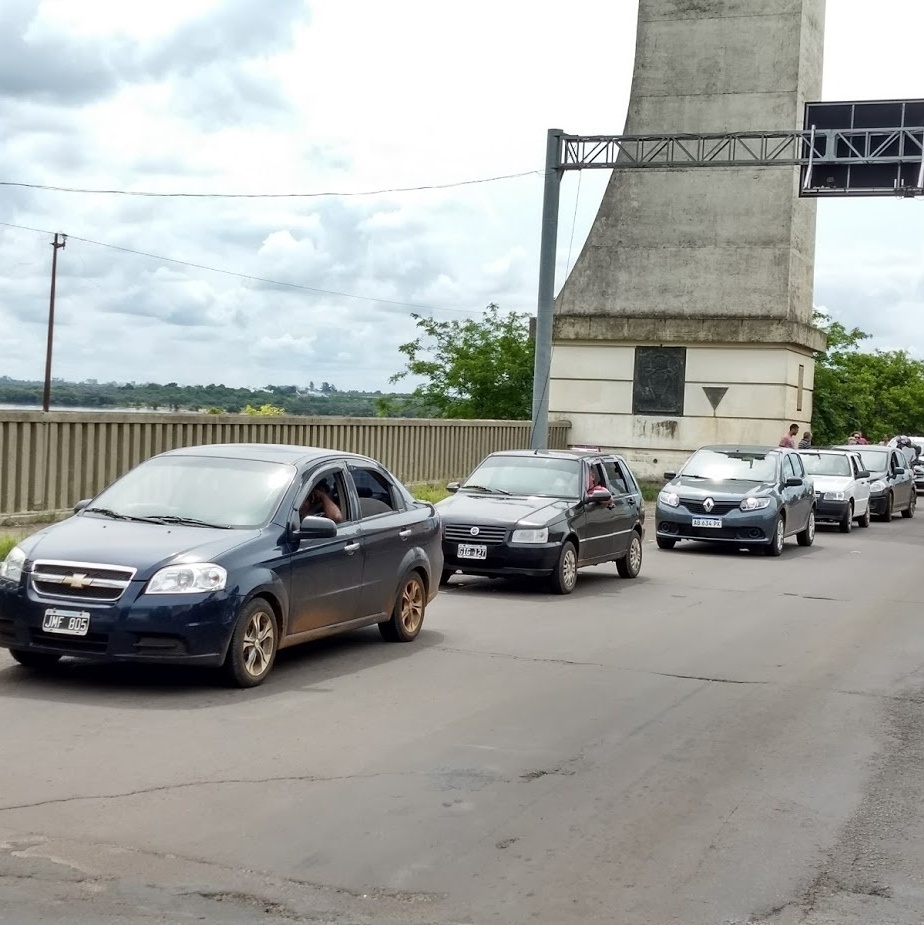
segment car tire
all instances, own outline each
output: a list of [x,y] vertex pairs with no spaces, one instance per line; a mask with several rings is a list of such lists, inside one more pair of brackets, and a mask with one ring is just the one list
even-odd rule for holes
[[893,518],[893,508],[894,500],[893,496],[890,492],[886,498],[883,513],[880,518],[884,522],[891,522]]
[[378,624],[380,633],[386,641],[406,643],[416,639],[422,627],[426,611],[427,595],[423,580],[419,572],[414,571],[408,574],[401,583],[390,619]]
[[853,504],[851,503],[838,525],[840,532],[847,534],[851,532],[853,524],[854,512]]
[[550,586],[553,593],[564,595],[569,594],[573,591],[577,580],[577,552],[574,543],[569,540],[563,543],[557,564],[550,580]]
[[867,507],[865,512],[857,521],[859,527],[864,528],[869,528],[871,521],[871,515],[869,503],[867,503]]
[[46,670],[55,666],[60,660],[61,656],[55,654],[19,649],[9,649],[12,658],[22,666],[28,668],[38,670]]
[[626,555],[616,560],[616,565],[618,573],[623,579],[633,579],[639,576],[641,569],[643,554],[643,550],[641,538],[638,532],[633,530],[632,537]]
[[779,515],[775,524],[773,537],[770,544],[763,548],[766,555],[774,557],[778,557],[782,554],[785,538],[785,522],[783,516]]
[[675,547],[677,540],[656,536],[656,543],[659,549],[666,550],[671,550]]
[[224,666],[226,677],[232,685],[242,688],[253,688],[264,682],[273,667],[278,650],[279,628],[272,608],[266,599],[257,597],[250,601],[242,610],[235,624]]
[[816,530],[815,513],[813,508],[808,518],[805,529],[797,534],[797,541],[799,546],[805,547],[809,547],[813,544]]
[[914,517],[916,508],[916,494],[913,493],[906,509],[902,511],[902,516],[906,519],[910,519]]

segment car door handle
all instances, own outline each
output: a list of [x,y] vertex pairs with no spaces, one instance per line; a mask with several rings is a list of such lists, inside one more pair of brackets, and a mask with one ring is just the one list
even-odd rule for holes
[[402,540],[406,540],[410,537],[412,532],[410,528],[407,528],[399,532],[399,536]]
[[351,554],[360,549],[360,542],[354,542],[344,546],[344,550],[347,554]]

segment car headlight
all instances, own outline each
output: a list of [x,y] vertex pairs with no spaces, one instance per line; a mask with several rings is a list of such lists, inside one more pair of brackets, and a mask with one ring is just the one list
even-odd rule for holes
[[667,506],[677,508],[681,502],[677,493],[669,491],[662,491],[659,496],[659,501]]
[[770,506],[772,499],[768,497],[764,498],[750,497],[744,499],[739,506],[742,511],[754,511],[766,509]]
[[210,563],[167,566],[157,572],[150,580],[144,594],[168,594],[199,593],[222,590],[226,587],[227,573],[223,567]]
[[532,544],[542,544],[547,542],[549,532],[547,527],[545,528],[527,528],[514,530],[512,535],[511,542],[515,543]]
[[25,553],[18,546],[14,546],[0,565],[0,578],[4,578],[10,581],[18,583],[21,579],[26,559]]
[[880,480],[874,480],[870,485],[870,489],[872,493],[884,492],[886,489],[886,485],[884,481]]
[[847,494],[842,491],[833,491],[829,492],[825,492],[824,499],[830,501],[842,501],[847,500]]

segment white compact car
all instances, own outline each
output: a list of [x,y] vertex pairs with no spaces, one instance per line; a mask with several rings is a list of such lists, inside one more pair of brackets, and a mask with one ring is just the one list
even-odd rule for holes
[[849,533],[855,520],[862,528],[870,525],[870,473],[865,469],[859,454],[845,450],[808,449],[799,451],[808,474],[812,476],[816,493],[816,519],[818,523],[836,523],[842,532]]

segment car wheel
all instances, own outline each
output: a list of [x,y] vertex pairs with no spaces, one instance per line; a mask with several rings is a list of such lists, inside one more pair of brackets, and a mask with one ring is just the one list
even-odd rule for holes
[[255,687],[264,681],[272,669],[278,649],[278,629],[274,612],[268,602],[262,598],[255,598],[241,611],[234,629],[224,667],[228,680],[236,686],[243,688]]
[[840,532],[845,533],[850,533],[852,529],[854,514],[854,509],[852,503],[851,503],[843,518],[838,524]]
[[894,500],[893,496],[890,492],[886,498],[883,513],[881,516],[882,522],[891,522],[893,518],[893,508]]
[[61,656],[49,653],[45,653],[19,649],[11,649],[10,654],[14,660],[24,667],[38,670],[45,669],[49,669],[59,662]]
[[550,585],[553,592],[562,595],[571,593],[576,585],[577,575],[577,553],[573,542],[569,540],[563,544],[557,565],[551,577]]
[[869,528],[871,521],[871,516],[869,503],[867,503],[867,507],[865,513],[858,520],[858,526],[862,528]]
[[782,554],[785,537],[785,522],[783,516],[779,515],[776,522],[772,539],[770,544],[763,549],[766,555],[777,557]]
[[674,548],[676,544],[677,540],[656,536],[656,543],[659,549],[670,550]]
[[907,519],[914,518],[916,507],[916,494],[912,494],[908,507],[902,511],[902,516]]
[[814,508],[810,513],[805,529],[797,534],[797,541],[800,546],[804,547],[808,547],[812,545],[814,541],[816,529],[815,516]]
[[641,569],[643,549],[641,538],[637,531],[633,531],[632,537],[626,555],[616,560],[617,571],[620,577],[627,579],[635,579],[639,574]]
[[392,642],[409,642],[416,638],[422,628],[426,607],[426,593],[423,581],[418,572],[412,572],[405,578],[400,587],[390,619],[378,624],[381,635],[386,640]]

